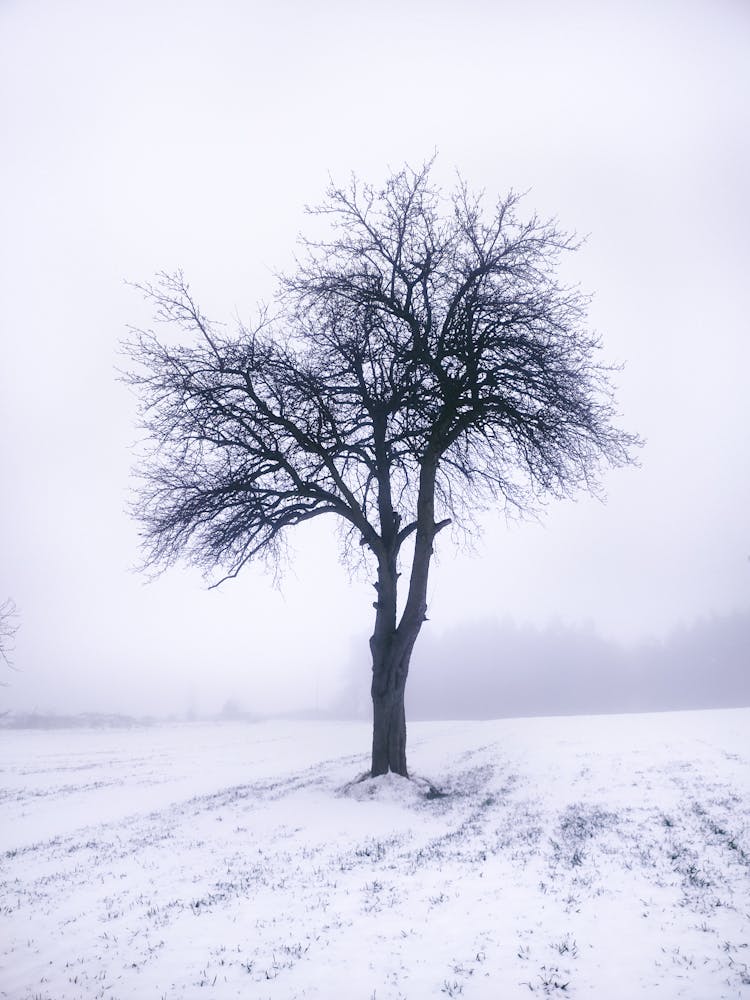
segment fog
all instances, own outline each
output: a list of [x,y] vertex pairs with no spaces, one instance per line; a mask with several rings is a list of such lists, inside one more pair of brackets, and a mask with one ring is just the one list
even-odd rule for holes
[[[747,286],[750,153],[750,9],[745,3],[529,2],[321,4],[5,2],[0,8],[0,600],[13,597],[21,614],[12,671],[3,667],[0,712],[216,713],[230,699],[259,713],[341,707],[357,671],[366,699],[372,591],[369,575],[351,578],[338,562],[338,538],[328,523],[299,528],[278,586],[260,565],[214,591],[191,570],[178,567],[149,583],[138,572],[138,531],[126,511],[136,430],[134,401],[116,377],[119,343],[130,325],[149,325],[148,307],[126,281],[149,281],[157,270],[182,268],[207,315],[230,324],[273,296],[275,270],[289,267],[307,203],[318,202],[330,175],[382,179],[390,167],[420,163],[438,150],[437,177],[449,187],[457,170],[491,198],[512,188],[527,191],[526,207],[588,237],[564,275],[594,294],[590,316],[612,362],[626,362],[617,379],[622,425],[646,438],[640,465],[605,477],[606,504],[589,497],[547,507],[538,520],[514,522],[487,510],[469,552],[441,534],[430,586],[429,621],[417,647],[408,698],[415,714],[445,713],[445,691],[456,663],[476,690],[454,698],[471,715],[490,702],[499,714],[748,703],[745,624],[750,604],[750,496]],[[722,670],[722,702],[712,688]]]
[[507,622],[472,622],[425,640],[415,657],[410,677],[409,712],[413,718],[433,719],[466,718],[482,719],[517,716],[665,711],[746,705],[750,699],[748,652],[750,648],[750,613],[697,621],[661,639],[642,640],[631,645],[606,640],[591,630],[553,625],[541,629]]

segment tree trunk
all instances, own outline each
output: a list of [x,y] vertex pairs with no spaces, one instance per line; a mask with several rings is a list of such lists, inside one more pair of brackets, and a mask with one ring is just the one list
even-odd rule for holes
[[413,641],[406,645],[396,626],[396,595],[398,575],[394,559],[385,563],[380,569],[377,587],[378,597],[375,630],[370,642],[372,657],[373,742],[371,775],[376,776],[391,771],[408,778],[406,763],[406,733],[404,695]]
[[372,699],[373,703],[373,735],[371,775],[374,777],[391,771],[404,777],[408,777],[406,758],[406,728],[404,698],[406,681],[408,673],[408,657],[396,659],[387,655],[383,658],[373,657]]
[[408,777],[406,761],[406,732],[403,684],[399,688],[383,696],[373,695],[373,738],[371,775],[374,777],[391,771],[404,777]]
[[370,641],[372,660],[373,738],[371,777],[392,772],[408,778],[406,758],[406,730],[404,696],[412,650],[426,617],[426,591],[434,538],[441,526],[434,523],[434,494],[436,462],[424,460],[421,471],[417,511],[415,543],[407,600],[400,621],[397,626],[397,589],[398,585],[397,556],[401,541],[398,536],[398,521],[390,507],[390,492],[387,493],[388,505],[381,513],[381,523],[389,526],[388,531],[383,530],[383,549],[379,560],[378,573],[375,629]]

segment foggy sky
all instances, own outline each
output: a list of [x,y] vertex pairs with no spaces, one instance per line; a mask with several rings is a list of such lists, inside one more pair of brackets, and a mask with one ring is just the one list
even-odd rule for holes
[[[750,702],[750,672],[747,665],[750,646],[750,611],[697,621],[676,629],[661,640],[648,639],[625,645],[603,638],[591,629],[551,625],[544,628],[522,627],[512,622],[468,622],[439,634],[429,634],[415,652],[409,680],[407,715],[413,719],[489,718],[682,710],[744,706]],[[352,671],[349,689],[341,704],[342,714],[364,713],[359,671]]]
[[337,558],[337,538],[327,522],[303,526],[291,540],[295,553],[278,590],[260,566],[210,593],[198,575],[178,567],[148,585],[137,573],[137,528],[125,514],[136,428],[134,400],[116,379],[117,347],[128,325],[149,325],[148,308],[125,281],[148,281],[157,270],[182,268],[207,315],[230,323],[273,295],[273,271],[289,266],[306,204],[319,201],[330,175],[344,180],[352,170],[375,182],[407,161],[417,165],[438,149],[437,176],[449,187],[457,169],[491,200],[509,189],[527,190],[526,207],[588,237],[565,274],[594,294],[590,324],[603,335],[608,360],[627,363],[617,378],[622,425],[647,438],[640,466],[606,476],[607,504],[589,498],[549,506],[540,522],[510,523],[488,510],[474,553],[458,552],[442,534],[429,592],[431,622],[446,630],[480,619],[589,627],[606,638],[637,642],[702,617],[750,606],[750,495],[747,284],[750,153],[750,9],[744,2],[607,3],[343,3],[7,2],[0,5],[0,504],[0,600],[13,596],[22,617],[10,686],[0,690],[0,709],[166,711],[215,710],[230,696],[261,710],[304,707],[335,697],[354,653],[370,636],[372,591],[368,578],[349,579]]

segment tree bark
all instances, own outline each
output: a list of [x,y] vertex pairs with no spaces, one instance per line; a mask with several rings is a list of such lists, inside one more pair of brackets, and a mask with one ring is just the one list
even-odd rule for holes
[[409,658],[401,647],[396,626],[397,586],[398,575],[395,555],[381,561],[376,588],[378,599],[375,603],[376,613],[375,629],[370,641],[372,660],[373,739],[371,775],[376,776],[391,771],[408,778],[406,763],[406,735],[404,695],[409,663]]
[[389,771],[408,778],[406,751],[405,690],[412,650],[417,637],[416,632],[405,644],[402,636],[395,631],[383,656],[377,648],[373,648],[373,675],[372,684],[373,718],[373,736],[371,776],[375,777]]
[[379,560],[375,629],[370,641],[372,660],[373,735],[371,777],[391,772],[408,778],[406,755],[406,730],[404,697],[412,651],[426,616],[426,591],[434,538],[441,525],[436,525],[434,519],[434,490],[436,462],[425,462],[421,469],[414,551],[407,600],[401,619],[397,627],[397,539],[384,551],[388,554]]
[[374,675],[373,680],[373,735],[371,777],[392,772],[408,778],[406,758],[406,729],[404,700],[405,680],[382,692],[376,689],[376,679]]

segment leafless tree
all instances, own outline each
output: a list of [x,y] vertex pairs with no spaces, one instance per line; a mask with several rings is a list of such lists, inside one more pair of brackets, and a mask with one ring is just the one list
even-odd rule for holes
[[[155,305],[157,319],[178,328],[170,339],[137,329],[128,343],[128,381],[138,392],[151,449],[144,455],[135,510],[141,522],[146,566],[162,568],[180,558],[232,578],[252,558],[278,555],[286,529],[327,513],[341,520],[346,551],[358,548],[377,570],[374,630],[371,639],[373,713],[372,776],[392,771],[407,776],[404,694],[413,646],[426,619],[428,574],[437,534],[449,524],[470,525],[476,511],[497,504],[528,512],[544,497],[597,490],[601,468],[631,463],[638,438],[616,427],[610,367],[598,361],[599,340],[585,328],[586,297],[558,280],[559,257],[578,245],[553,222],[520,217],[518,196],[511,192],[488,211],[461,180],[447,197],[430,180],[430,163],[416,172],[406,167],[377,188],[352,179],[346,187],[331,185],[322,206],[308,210],[330,224],[329,239],[304,241],[296,270],[281,279],[277,315],[229,332],[204,317],[180,272],[140,287]],[[398,599],[400,568],[408,569],[403,602]]]
[[0,606],[0,659],[8,666],[12,666],[12,657],[15,636],[18,630],[18,612],[14,600],[6,599]]

